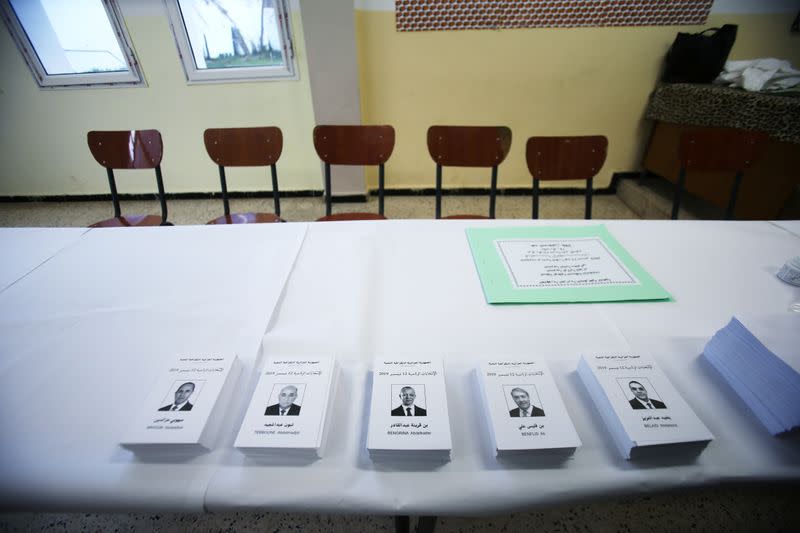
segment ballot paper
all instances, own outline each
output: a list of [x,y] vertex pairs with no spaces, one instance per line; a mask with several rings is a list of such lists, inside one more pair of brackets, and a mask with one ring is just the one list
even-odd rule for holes
[[512,227],[468,228],[466,233],[487,303],[597,302],[651,300],[665,300],[671,297],[613,237],[603,225],[569,227]]
[[372,460],[424,460],[449,461],[452,444],[442,359],[435,357],[414,358],[394,357],[378,357],[373,364],[371,404],[367,438],[367,448]]
[[476,372],[486,412],[485,416],[496,456],[518,456],[542,454],[572,454],[581,443],[548,367],[544,361],[534,358],[492,358],[481,362]]
[[260,376],[234,445],[245,454],[279,459],[288,458],[317,458],[323,455],[329,429],[331,425],[329,420],[338,380],[339,367],[332,356],[274,356],[267,359],[261,371]]
[[657,456],[664,454],[698,454],[714,437],[674,387],[652,358],[628,353],[582,355],[578,367],[578,373],[589,393],[617,448],[626,460]]
[[178,356],[172,364],[163,370],[147,397],[143,399],[141,406],[127,432],[121,440],[121,446],[140,454],[150,455],[189,454],[206,452],[212,448],[238,382],[241,372],[241,365],[235,355],[203,354],[186,354]]
[[[793,430],[800,427],[800,374],[769,349],[745,327],[746,326],[734,316],[727,325],[715,333],[704,348],[703,356],[722,376],[773,436]],[[788,338],[794,338],[794,351],[798,352],[797,333],[798,329],[794,329],[794,334],[789,333]],[[791,327],[800,328],[800,321],[794,319]]]

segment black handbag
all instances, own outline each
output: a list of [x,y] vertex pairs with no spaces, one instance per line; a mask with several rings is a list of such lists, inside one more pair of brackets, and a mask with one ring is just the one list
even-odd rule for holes
[[666,65],[662,78],[662,82],[673,83],[711,83],[723,69],[731,49],[735,41],[737,32],[737,25],[727,24],[719,28],[711,28],[699,33],[678,33],[666,57]]

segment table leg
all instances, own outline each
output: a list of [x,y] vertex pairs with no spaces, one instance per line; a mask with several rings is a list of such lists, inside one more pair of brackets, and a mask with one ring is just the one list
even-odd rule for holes
[[394,517],[395,521],[395,529],[396,533],[409,533],[410,529],[410,520],[409,516],[405,515],[398,515]]
[[416,533],[434,533],[435,528],[437,521],[437,516],[419,516]]

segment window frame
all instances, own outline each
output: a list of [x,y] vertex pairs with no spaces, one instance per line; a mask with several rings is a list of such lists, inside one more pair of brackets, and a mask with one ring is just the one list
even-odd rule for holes
[[177,0],[165,0],[169,23],[172,30],[181,63],[183,67],[186,80],[188,85],[218,83],[265,81],[285,81],[298,79],[290,17],[291,12],[285,0],[273,0],[277,13],[278,28],[281,40],[281,50],[286,64],[282,67],[267,66],[255,67],[231,67],[211,69],[200,69],[196,67],[188,34]]
[[0,12],[13,39],[40,88],[47,89],[147,86],[120,10],[116,0],[101,0],[118,43],[123,54],[128,70],[124,72],[97,72],[66,74],[48,74],[40,60],[35,48],[28,37],[9,0],[0,0]]

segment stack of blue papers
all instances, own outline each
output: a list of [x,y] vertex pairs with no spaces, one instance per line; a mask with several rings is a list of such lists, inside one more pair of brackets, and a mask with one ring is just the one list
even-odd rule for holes
[[760,342],[740,321],[733,317],[730,322],[713,336],[704,349],[704,356],[729,384],[773,436],[788,432],[800,426],[800,374],[782,360]]

